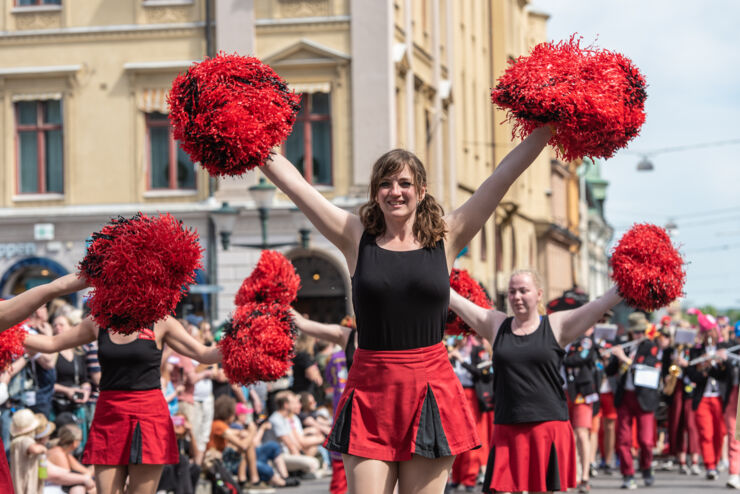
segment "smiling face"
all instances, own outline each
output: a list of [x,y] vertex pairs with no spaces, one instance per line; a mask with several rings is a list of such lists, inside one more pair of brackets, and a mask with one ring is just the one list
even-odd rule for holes
[[510,308],[515,315],[525,318],[538,311],[538,303],[542,298],[542,291],[535,282],[533,276],[529,273],[519,273],[512,276],[509,283],[508,300]]
[[378,184],[378,190],[375,199],[386,218],[391,217],[403,218],[412,215],[416,210],[419,201],[424,197],[425,191],[423,187],[419,190],[416,185],[412,172],[409,166],[405,165],[399,172],[382,178]]
[[370,186],[370,197],[378,206],[385,219],[409,217],[414,213],[420,201],[426,196],[426,172],[422,163],[413,153],[400,149],[395,149],[386,153],[377,160],[373,167]]

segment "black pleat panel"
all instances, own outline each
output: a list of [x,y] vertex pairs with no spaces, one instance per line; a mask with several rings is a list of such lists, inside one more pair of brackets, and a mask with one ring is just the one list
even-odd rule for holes
[[130,452],[129,464],[142,464],[142,437],[140,425],[137,421],[132,438]]
[[451,456],[450,448],[441,423],[439,409],[431,387],[427,384],[427,392],[422,407],[416,441],[415,453],[421,456],[429,458],[438,458],[446,456]]
[[547,469],[546,483],[548,491],[561,491],[561,483],[559,473],[559,466],[557,452],[554,442],[551,446]]
[[491,446],[489,454],[482,488],[482,492],[488,494],[493,492],[490,488],[494,468],[495,460],[495,447]]
[[354,391],[352,390],[343,407],[336,418],[335,422],[328,439],[327,446],[328,450],[344,453],[348,453],[350,438],[350,432]]

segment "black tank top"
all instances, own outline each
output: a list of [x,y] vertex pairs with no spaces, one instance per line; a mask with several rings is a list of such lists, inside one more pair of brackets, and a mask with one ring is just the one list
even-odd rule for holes
[[352,329],[349,336],[345,350],[345,358],[346,366],[348,371],[350,370],[352,365],[356,348],[355,337],[357,331],[356,329]]
[[512,317],[507,318],[499,329],[493,345],[494,391],[496,397],[495,406],[495,424],[508,424],[562,420],[568,420],[568,409],[563,387],[564,382],[559,372],[565,353],[554,337],[548,320],[546,316],[542,318],[538,327],[532,334],[519,336],[512,333]]
[[364,232],[359,246],[356,270],[352,278],[353,305],[357,323],[358,348],[372,350],[405,350],[435,345],[442,340],[449,303],[449,278],[443,240],[439,241],[434,248],[423,248],[411,251],[392,251],[378,247],[374,236]]
[[161,388],[160,373],[162,350],[157,347],[153,330],[142,330],[138,338],[131,342],[123,344],[117,344],[111,341],[108,330],[101,328],[98,335],[98,355],[101,371],[100,390],[122,390],[139,391],[157,389]]

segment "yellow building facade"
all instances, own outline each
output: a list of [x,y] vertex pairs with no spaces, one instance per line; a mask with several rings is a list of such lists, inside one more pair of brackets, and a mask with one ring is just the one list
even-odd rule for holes
[[[430,191],[448,211],[464,203],[514,145],[503,115],[490,103],[490,89],[509,61],[545,39],[546,16],[528,10],[527,1],[377,0],[145,0],[130,2],[92,0],[83,6],[63,0],[39,0],[32,6],[6,2],[0,21],[0,151],[5,161],[0,189],[0,292],[10,294],[73,268],[84,253],[84,238],[114,216],[168,210],[199,231],[207,254],[200,283],[219,287],[217,312],[211,300],[192,301],[190,311],[211,313],[217,319],[227,318],[236,291],[259,257],[259,250],[237,247],[257,244],[262,236],[255,202],[246,191],[260,176],[256,171],[239,178],[214,181],[182,155],[168,133],[166,94],[173,78],[192,63],[218,51],[254,55],[271,65],[302,98],[303,109],[283,151],[326,198],[353,212],[366,200],[371,167],[377,157],[396,146],[413,150],[427,166]],[[508,272],[517,267],[537,267],[544,273],[547,297],[576,283],[573,257],[577,241],[578,197],[573,195],[573,171],[546,151],[516,183],[494,215],[456,263],[471,272],[502,305]],[[315,231],[311,231],[310,246],[286,245],[278,248],[292,259],[303,278],[302,309],[326,321],[351,311],[349,274],[340,253]],[[305,219],[284,196],[277,195],[266,222],[270,243],[296,244],[298,228],[306,229]],[[209,216],[226,201],[239,210],[230,249],[223,249]]]

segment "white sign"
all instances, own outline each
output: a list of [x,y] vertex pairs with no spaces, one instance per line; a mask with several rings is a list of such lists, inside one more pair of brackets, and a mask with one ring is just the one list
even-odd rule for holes
[[40,223],[34,225],[34,240],[54,240],[54,224],[50,223]]
[[36,244],[31,242],[26,243],[10,243],[0,244],[0,258],[4,258],[8,259],[19,256],[30,256],[36,254]]
[[638,364],[634,366],[634,385],[654,389],[658,389],[660,377],[660,369],[649,366]]

